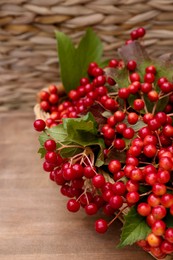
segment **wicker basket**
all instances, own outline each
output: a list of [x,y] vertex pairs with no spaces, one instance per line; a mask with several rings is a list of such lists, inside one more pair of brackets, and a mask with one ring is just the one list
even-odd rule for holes
[[49,83],[56,82],[59,80],[58,60],[57,58],[54,31],[59,30],[66,33],[77,43],[87,27],[91,26],[102,40],[104,44],[104,53],[107,58],[113,58],[115,54],[115,49],[120,46],[128,37],[129,32],[134,28],[140,26],[144,26],[148,31],[144,43],[147,47],[149,53],[156,57],[172,50],[173,34],[173,0],[65,0],[0,0],[0,26],[1,24],[0,34],[1,45],[0,52],[0,82],[1,86],[0,105],[0,111],[20,108],[23,109],[31,109],[35,102],[35,93]]

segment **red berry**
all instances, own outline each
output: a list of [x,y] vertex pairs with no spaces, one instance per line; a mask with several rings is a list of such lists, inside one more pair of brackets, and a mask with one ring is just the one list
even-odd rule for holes
[[137,208],[137,212],[142,216],[148,216],[150,214],[151,210],[151,206],[148,204],[143,202],[143,203],[138,204]]
[[115,68],[118,67],[119,62],[117,61],[119,60],[113,59],[111,61],[110,59],[108,66],[111,67]]
[[77,212],[80,208],[80,203],[74,199],[70,199],[67,203],[67,209],[71,212]]
[[110,206],[114,209],[119,209],[123,204],[123,200],[121,196],[117,195],[113,196],[112,196],[109,201]]
[[38,119],[34,121],[33,125],[36,131],[40,132],[44,130],[46,126],[45,121],[42,120],[42,119]]
[[165,238],[168,242],[173,243],[173,228],[171,227],[167,229],[165,233]]
[[127,117],[128,123],[134,125],[132,124],[136,124],[138,120],[138,115],[136,113],[132,112],[130,112]]
[[108,226],[107,222],[103,219],[98,219],[95,223],[95,230],[99,233],[105,233],[107,231],[108,227]]
[[44,144],[45,149],[48,151],[54,151],[56,148],[56,142],[54,140],[48,139],[50,140],[46,140]]
[[166,225],[164,221],[160,220],[156,220],[153,224],[151,228],[152,228],[152,231],[155,235],[160,236],[164,235],[166,227]]
[[135,70],[137,65],[135,61],[133,60],[129,60],[131,61],[128,61],[127,65],[127,69],[131,71],[134,71]]
[[87,215],[93,215],[97,213],[98,209],[95,203],[91,203],[85,206],[85,211]]
[[99,174],[95,175],[92,179],[92,182],[94,186],[94,187],[99,188],[101,188],[105,183],[105,179],[103,175]]
[[111,173],[114,174],[121,170],[121,164],[119,160],[111,160],[108,165],[108,168]]
[[137,29],[137,34],[139,38],[144,36],[146,32],[145,28],[141,27]]
[[134,109],[138,111],[143,109],[145,104],[143,100],[141,99],[135,99],[133,105]]

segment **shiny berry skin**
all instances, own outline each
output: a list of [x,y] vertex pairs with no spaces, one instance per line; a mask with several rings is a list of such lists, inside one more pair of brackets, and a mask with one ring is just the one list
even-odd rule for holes
[[138,73],[135,72],[130,75],[130,80],[132,83],[136,81],[140,81],[140,77]]
[[111,67],[115,68],[118,67],[119,62],[117,61],[119,60],[113,59],[111,61],[110,59],[108,66]]
[[92,182],[94,186],[94,187],[99,188],[101,188],[105,183],[105,179],[103,175],[99,174],[95,175],[92,179]]
[[168,170],[169,171],[173,169],[173,163],[171,159],[172,158],[166,157],[161,157],[159,161],[159,167],[165,169],[163,170]]
[[161,245],[161,251],[166,254],[172,254],[173,252],[173,243],[167,242],[169,241],[164,240]]
[[117,195],[121,195],[120,196],[124,195],[124,194],[126,191],[126,186],[123,182],[119,181],[120,182],[115,182],[112,186],[111,190]]
[[171,227],[167,229],[165,233],[165,238],[168,242],[173,243],[173,228]]
[[97,213],[98,209],[95,203],[91,203],[85,206],[85,211],[87,215],[93,215]]
[[137,30],[137,34],[139,38],[144,37],[144,36],[146,32],[145,28],[143,27],[139,27]]
[[145,145],[143,149],[143,153],[148,157],[151,158],[155,156],[157,151],[157,150],[156,146],[152,144],[147,144],[149,145]]
[[153,207],[151,212],[155,219],[159,220],[164,218],[166,216],[167,212],[164,206],[160,205]]
[[141,99],[135,99],[133,105],[134,109],[138,111],[142,110],[143,109],[145,104],[143,100]]
[[131,191],[133,192],[128,192],[126,196],[127,202],[131,204],[136,204],[134,203],[138,202],[140,197],[139,198],[139,193],[136,191]]
[[156,194],[151,193],[148,197],[147,199],[147,203],[152,207],[158,206],[160,203],[160,196],[154,195]]
[[94,177],[96,173],[95,174],[95,169],[93,167],[89,166],[85,166],[83,172],[85,177],[89,179],[93,178]]
[[167,194],[164,194],[161,198],[161,204],[166,208],[170,208],[173,204],[173,194],[165,193]]
[[161,89],[163,93],[168,93],[172,91],[173,90],[173,86],[172,83],[168,82],[163,82],[165,83],[161,84],[160,89]]
[[170,181],[171,175],[170,177],[170,172],[169,171],[160,169],[157,174],[157,180],[159,183],[163,183],[164,184]]
[[127,65],[127,69],[131,71],[134,71],[135,70],[137,65],[136,61],[132,60],[128,61]]
[[166,225],[164,221],[160,220],[156,220],[153,224],[151,228],[152,228],[152,231],[155,235],[160,236],[164,235],[166,227]]
[[148,204],[143,202],[143,203],[138,204],[137,211],[141,216],[148,216],[150,214],[151,210],[151,206]]
[[108,165],[108,168],[111,173],[114,174],[121,170],[121,164],[119,160],[111,160]]
[[108,226],[107,222],[103,219],[98,219],[95,223],[95,230],[99,233],[105,233],[107,231],[108,227]]
[[128,127],[123,131],[123,137],[128,139],[132,139],[135,133],[133,129],[134,128]]
[[34,121],[33,125],[36,131],[40,132],[44,130],[46,126],[45,120],[44,122],[42,119],[38,119]]
[[56,86],[57,85],[50,85],[48,88],[49,92],[52,94],[57,94],[58,90]]
[[120,90],[119,88],[118,94],[119,98],[126,99],[129,97],[130,93],[129,89],[127,88],[121,88]]
[[59,98],[57,94],[50,94],[49,98],[49,102],[52,104],[57,104],[59,100]]
[[161,237],[156,235],[152,233],[150,233],[147,237],[146,239],[148,243],[151,247],[159,247],[160,246],[162,242],[162,238]]
[[148,83],[153,83],[155,79],[155,75],[152,73],[148,73],[144,75],[144,81]]
[[150,91],[149,91],[147,95],[148,99],[152,102],[154,102],[158,101],[159,97],[158,93],[154,90]]
[[48,163],[55,164],[56,164],[57,160],[57,154],[55,152],[51,151],[47,151],[47,153],[45,155],[45,159]]
[[77,212],[80,208],[80,203],[74,199],[70,199],[67,203],[67,209],[71,212]]
[[122,139],[115,139],[113,143],[113,146],[118,150],[123,150],[125,147],[125,141]]
[[48,151],[54,151],[56,148],[56,142],[54,140],[48,139],[50,140],[46,140],[44,144],[45,149]]
[[43,163],[43,167],[44,171],[49,172],[53,171],[55,166],[55,165],[50,163],[46,161]]
[[137,30],[133,30],[130,34],[132,40],[134,40],[138,39],[138,34]]
[[127,119],[128,123],[134,125],[132,124],[136,124],[138,120],[138,115],[136,113],[132,112],[128,114]]
[[146,68],[145,70],[147,74],[148,73],[156,74],[156,70],[155,66],[151,65],[147,67]]
[[142,83],[141,86],[141,90],[143,93],[147,93],[151,91],[152,91],[152,84],[148,82],[144,82],[146,83]]
[[121,196],[117,195],[113,196],[112,196],[109,201],[110,206],[114,209],[119,209],[123,204],[123,200]]
[[50,96],[49,92],[47,91],[42,90],[39,94],[39,98],[43,101],[48,101],[49,100],[49,96]]

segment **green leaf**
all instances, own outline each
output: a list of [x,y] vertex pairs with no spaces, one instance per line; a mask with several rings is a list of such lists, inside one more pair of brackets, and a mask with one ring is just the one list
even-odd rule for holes
[[67,131],[64,128],[62,124],[58,124],[60,125],[53,127],[46,130],[46,132],[50,137],[56,141],[62,142],[65,141],[68,135]]
[[137,212],[135,207],[131,207],[131,208],[127,215],[124,216],[125,222],[123,226],[122,231],[120,242],[118,246],[119,247],[123,247],[127,245],[131,245],[136,242],[142,239],[145,239],[147,236],[151,231],[151,230],[147,224],[145,218],[139,215]]
[[114,78],[114,79],[118,84],[119,88],[126,88],[128,87],[130,83],[128,79],[129,78],[128,73],[129,75],[128,69],[127,71],[126,67],[120,70],[116,70],[116,74]]
[[110,161],[114,159],[118,159],[121,163],[124,163],[126,159],[126,153],[125,151],[121,152],[122,151],[117,151],[117,150],[113,148],[114,149],[111,149],[107,156],[107,157],[105,161],[105,165],[108,165]]
[[143,122],[144,121],[139,119],[137,123],[133,125],[129,124],[126,118],[123,122],[124,123],[128,126],[126,127],[130,127],[136,132],[140,130],[140,129],[146,126],[148,126]]
[[[92,139],[97,133],[98,132],[97,128],[97,124],[92,114],[90,112],[80,118],[65,118],[63,121],[63,125],[64,129],[66,129],[68,137],[68,141],[69,140],[76,142],[80,141],[81,138],[85,141]],[[83,136],[80,135],[82,134]],[[79,136],[79,140],[78,138]]]
[[93,62],[93,61],[98,63],[98,65],[101,61],[101,59],[103,52],[103,48],[102,44],[100,40],[91,28],[88,28],[85,35],[84,36],[81,40],[77,49],[76,48],[77,62],[79,65],[79,76],[78,80],[82,77],[87,76],[87,70],[89,63]]
[[39,155],[40,153],[41,158],[45,158],[44,157],[46,153],[46,152],[45,148],[41,147],[40,147],[38,151]]
[[100,166],[103,165],[104,161],[103,150],[105,146],[104,141],[103,139],[98,136],[98,133],[97,124],[94,117],[93,117],[92,113],[89,112],[84,116],[80,118],[65,118],[63,121],[63,126],[67,133],[66,141],[73,144],[74,143],[78,145],[80,145],[84,147],[91,146],[99,146],[98,154],[96,160],[96,164]]
[[[77,147],[67,147],[69,148],[65,148],[60,151],[60,153],[61,157],[66,158],[72,157],[77,154],[81,153],[83,151],[84,150]],[[71,146],[71,143],[70,144]]]
[[56,32],[57,46],[61,75],[62,82],[64,86],[67,93],[71,90],[76,88],[79,84],[80,82],[80,78],[88,76],[87,75],[87,70],[89,63],[93,62],[94,61],[98,63],[98,65],[101,61],[103,50],[102,44],[100,40],[97,36],[92,30],[93,29],[88,29],[83,37],[80,42],[77,48],[75,48],[75,47],[71,40],[68,36],[61,32]]

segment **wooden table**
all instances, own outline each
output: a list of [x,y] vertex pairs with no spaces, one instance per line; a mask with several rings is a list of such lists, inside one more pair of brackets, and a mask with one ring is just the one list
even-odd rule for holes
[[107,233],[103,235],[96,234],[93,227],[94,221],[99,216],[90,217],[86,216],[82,210],[76,214],[70,213],[66,210],[66,201],[68,200],[59,194],[59,187],[49,180],[48,174],[42,171],[42,163],[37,152],[38,147],[37,134],[32,127],[34,117],[32,113],[18,112],[13,112],[0,115],[1,135],[0,142],[1,146],[0,159],[1,170],[0,175],[0,260],[82,260],[130,260],[134,259],[147,260],[152,260],[153,258],[136,246],[128,247],[121,249],[116,249],[116,245],[118,244],[121,225],[119,221],[115,222]]

